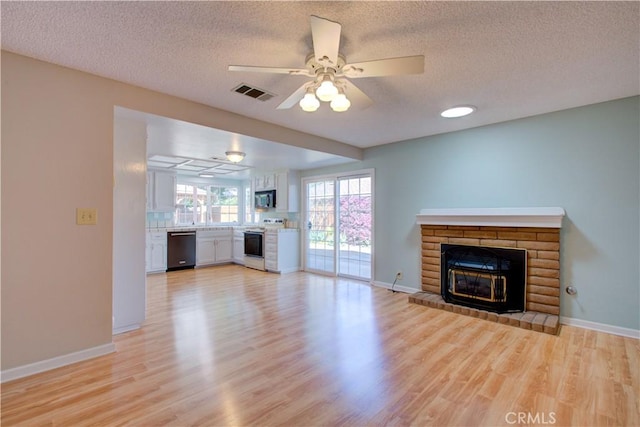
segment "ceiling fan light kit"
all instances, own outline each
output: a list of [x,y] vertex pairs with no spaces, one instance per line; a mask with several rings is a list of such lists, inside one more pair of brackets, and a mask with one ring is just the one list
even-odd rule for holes
[[226,151],[225,154],[227,158],[230,162],[237,163],[243,160],[246,154],[244,152],[236,151]]
[[304,96],[300,101],[299,104],[303,111],[308,112],[314,112],[319,108],[320,104],[319,100],[316,97],[313,86],[308,87]]
[[338,112],[343,112],[349,109],[351,103],[343,92],[341,92],[332,99],[330,105],[333,111]]
[[322,76],[307,87],[306,92],[299,104],[303,111],[308,112],[314,112],[320,107],[320,101],[329,102],[332,110],[336,112],[342,112],[347,111],[351,104],[347,98],[342,87],[345,85],[343,81],[333,80],[332,73],[325,72],[323,73],[318,73]]
[[316,90],[316,95],[320,101],[327,102],[332,101],[334,97],[338,94],[338,88],[335,86],[329,73],[325,73],[320,84]]
[[[232,65],[228,67],[229,71],[236,71],[283,74],[294,76],[312,77],[314,81],[305,83],[279,105],[276,109],[289,109],[297,103],[305,112],[312,112],[318,109],[321,101],[330,103],[332,110],[336,112],[343,112],[348,110],[353,102],[357,108],[364,109],[374,102],[348,79],[398,75],[417,74],[424,73],[424,55],[381,59],[357,63],[347,63],[345,57],[339,53],[341,27],[339,23],[323,18],[311,15],[310,19],[313,47],[313,51],[305,60],[306,68],[301,69]],[[348,93],[351,99],[346,98]]]

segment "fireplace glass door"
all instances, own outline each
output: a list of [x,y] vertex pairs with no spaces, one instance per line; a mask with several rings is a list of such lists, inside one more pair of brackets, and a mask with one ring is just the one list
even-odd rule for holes
[[446,302],[500,313],[507,312],[519,312],[525,310],[526,282],[526,250],[480,246],[441,244],[441,290],[443,298]]
[[451,292],[455,295],[475,298],[491,302],[498,302],[506,300],[506,286],[507,280],[504,275],[499,275],[483,273],[458,269],[449,269],[449,287]]

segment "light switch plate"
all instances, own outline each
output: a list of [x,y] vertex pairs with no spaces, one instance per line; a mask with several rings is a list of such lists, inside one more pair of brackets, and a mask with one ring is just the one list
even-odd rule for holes
[[76,225],[97,225],[97,208],[76,208]]

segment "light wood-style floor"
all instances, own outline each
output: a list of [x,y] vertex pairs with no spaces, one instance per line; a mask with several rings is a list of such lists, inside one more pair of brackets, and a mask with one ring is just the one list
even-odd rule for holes
[[355,281],[298,273],[279,276],[233,265],[148,276],[148,316],[143,329],[113,337],[118,352],[2,385],[2,425],[120,425],[303,426],[326,425],[505,426],[516,425],[639,426],[640,346],[637,340],[565,326],[557,337],[411,304],[406,294],[392,292]]

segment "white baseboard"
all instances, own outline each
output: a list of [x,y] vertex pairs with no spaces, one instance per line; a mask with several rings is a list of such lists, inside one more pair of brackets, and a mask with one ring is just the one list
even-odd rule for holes
[[116,328],[112,329],[112,334],[115,335],[139,329],[141,328],[141,324],[133,324],[124,326]]
[[0,383],[2,383],[21,378],[46,371],[68,365],[100,356],[115,352],[115,343],[110,343],[99,346],[64,355],[41,361],[1,371],[0,374]]
[[594,322],[562,316],[560,316],[560,323],[564,325],[573,326],[607,333],[631,338],[640,339],[640,330],[638,330],[611,325]]
[[296,272],[301,270],[301,268],[299,267],[292,267],[290,268],[283,269],[279,272],[282,274],[286,274]]
[[[621,336],[640,339],[640,330],[621,327],[613,325],[605,324],[568,317],[560,316],[560,323],[564,325],[573,326]],[[422,290],[409,287],[395,285],[392,289],[405,293],[412,293],[419,292]],[[372,281],[371,284],[375,286],[387,289],[391,289],[391,284],[386,282]]]
[[405,293],[413,293],[421,291],[418,289],[405,286],[399,285],[392,285],[391,283],[382,282],[378,281],[373,281],[370,283],[374,286],[392,290],[392,286],[393,286],[393,290]]

